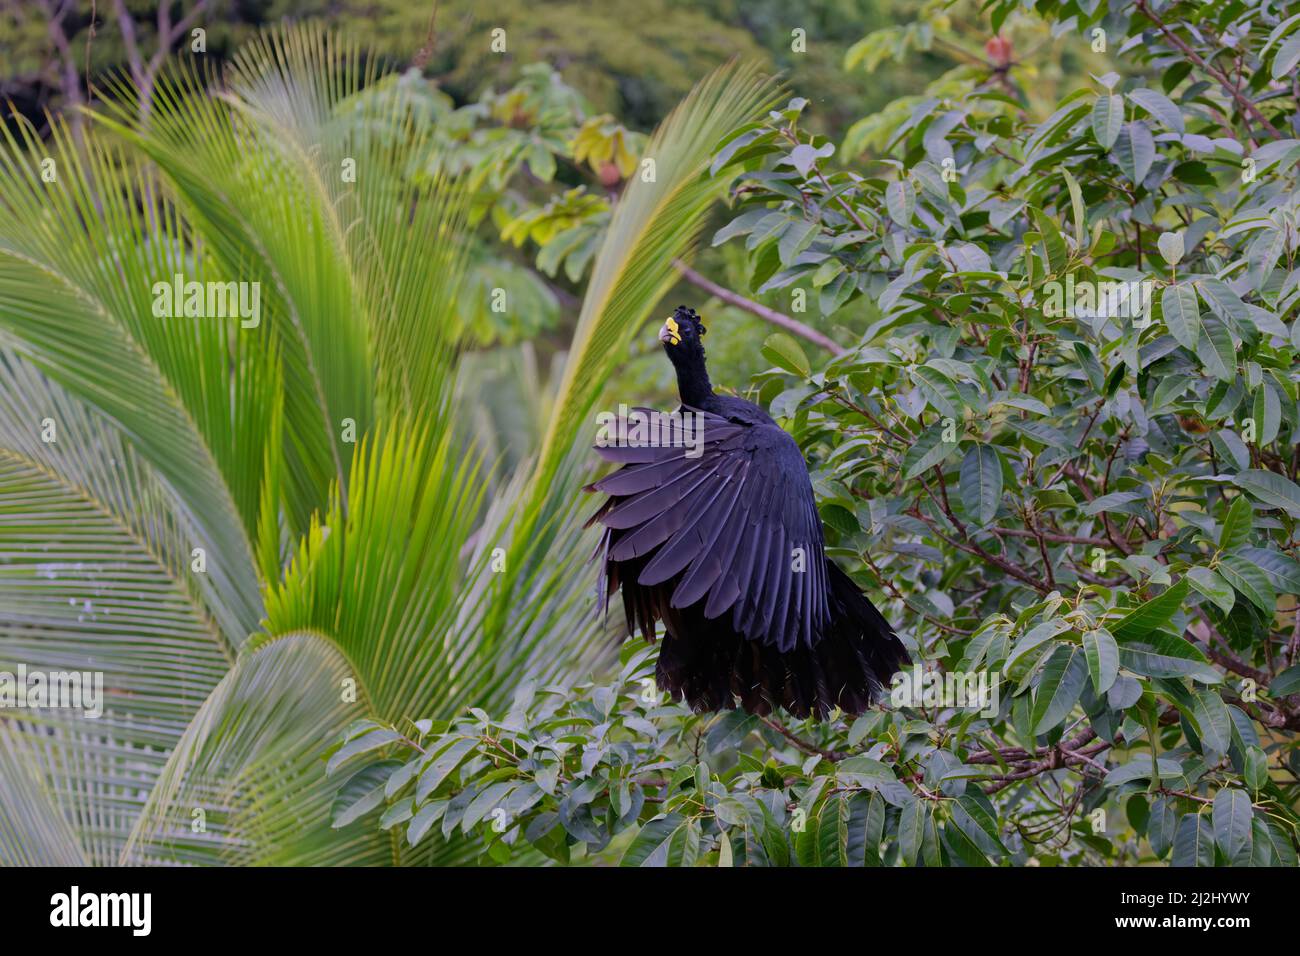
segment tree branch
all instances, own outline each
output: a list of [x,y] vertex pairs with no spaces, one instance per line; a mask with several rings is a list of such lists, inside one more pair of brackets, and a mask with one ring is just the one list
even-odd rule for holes
[[810,755],[818,755],[830,761],[838,761],[843,759],[846,755],[837,751],[823,749],[800,738],[779,722],[764,716],[759,716],[759,720],[766,726],[780,734],[790,741],[798,750]]
[[1253,102],[1238,89],[1223,72],[1210,64],[1205,60],[1183,40],[1170,30],[1166,24],[1147,4],[1146,0],[1136,0],[1135,7],[1147,17],[1180,52],[1219,83],[1222,88],[1242,109],[1245,113],[1257,121],[1276,141],[1283,136],[1267,119]]
[[838,356],[848,351],[820,332],[789,316],[746,298],[713,282],[678,259],[674,259],[674,265],[684,280],[723,301],[803,338]]

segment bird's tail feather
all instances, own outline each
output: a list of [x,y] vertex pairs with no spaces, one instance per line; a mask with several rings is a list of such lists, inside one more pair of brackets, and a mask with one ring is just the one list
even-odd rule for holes
[[824,717],[836,707],[849,714],[861,714],[873,701],[893,674],[911,658],[880,613],[844,572],[827,560],[832,625],[812,647],[798,647],[785,653],[742,637],[730,625],[730,614],[707,620],[698,606],[678,610],[661,606],[666,627],[656,672],[658,686],[701,712],[741,707],[750,713],[769,714],[778,705],[796,717]]

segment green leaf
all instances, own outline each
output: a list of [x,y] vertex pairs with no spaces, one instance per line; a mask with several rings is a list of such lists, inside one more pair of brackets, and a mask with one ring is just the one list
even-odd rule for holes
[[440,786],[479,743],[475,738],[457,737],[449,740],[439,751],[435,751],[436,755],[430,764],[421,774],[418,781],[415,795],[417,802],[422,802]]
[[925,431],[909,448],[904,457],[904,479],[909,481],[943,461],[960,447],[958,443],[943,441],[943,426],[935,425]]
[[639,867],[681,866],[685,850],[688,820],[684,815],[674,812],[651,820],[643,825],[620,861],[620,866]]
[[476,825],[492,813],[518,786],[518,782],[514,780],[501,780],[490,784],[477,793],[467,806],[461,820],[461,831],[466,834]]
[[1168,627],[1174,615],[1181,607],[1188,593],[1189,583],[1184,580],[1180,580],[1153,599],[1130,611],[1108,628],[1119,642],[1134,639],[1143,638],[1154,632]]
[[1157,245],[1162,257],[1171,266],[1176,265],[1183,258],[1185,250],[1184,245],[1184,237],[1181,231],[1161,233],[1157,240]]
[[1003,480],[1002,462],[998,453],[992,446],[980,443],[971,447],[963,458],[960,471],[959,492],[966,513],[981,527],[988,525],[996,516],[1002,496]]
[[1246,791],[1235,788],[1226,788],[1219,791],[1214,798],[1212,814],[1215,840],[1230,864],[1234,866],[1244,866],[1249,864],[1252,856],[1252,803]]
[[[1145,754],[1139,754],[1128,762],[1109,771],[1103,780],[1103,787],[1114,787],[1137,780],[1150,779],[1153,769],[1150,757]],[[1182,768],[1177,760],[1162,757],[1158,759],[1156,769],[1161,779],[1172,779],[1182,775]]]
[[799,254],[810,245],[817,235],[818,229],[815,223],[803,219],[799,219],[791,222],[784,230],[778,243],[778,250],[782,266],[788,268]]
[[909,179],[891,183],[886,190],[886,207],[891,219],[898,225],[906,228],[910,225],[916,202],[915,190]]
[[981,868],[986,868],[992,865],[966,832],[955,821],[951,821],[941,830],[940,837],[944,848],[949,855],[945,858],[945,864]]
[[1084,342],[1074,342],[1074,349],[1090,385],[1098,392],[1102,391],[1105,385],[1105,373],[1092,350]]
[[346,826],[380,805],[384,799],[386,783],[392,772],[403,765],[401,761],[391,760],[370,765],[358,771],[344,784],[335,800],[331,810],[331,825],[335,830]]
[[1116,95],[1099,95],[1094,104],[1090,118],[1090,125],[1097,142],[1107,151],[1115,145],[1124,122],[1124,110],[1123,97]]
[[1284,670],[1271,680],[1269,687],[1270,695],[1276,698],[1290,695],[1300,691],[1300,664],[1296,664]]
[[1062,167],[1062,175],[1067,185],[1071,199],[1072,215],[1077,244],[1080,249],[1085,248],[1088,238],[1085,208],[1080,187],[1076,179],[1068,170]]
[[1235,603],[1235,595],[1233,589],[1217,574],[1209,568],[1199,566],[1188,569],[1187,577],[1194,589],[1208,597],[1226,614],[1231,611]]
[[1031,629],[1016,642],[1008,656],[1003,668],[1004,673],[1008,673],[1015,663],[1031,651],[1061,633],[1069,629],[1070,625],[1066,621],[1059,619],[1053,619],[1037,625]]
[[1163,796],[1153,799],[1147,824],[1146,835],[1153,852],[1159,858],[1163,858],[1172,847],[1178,821],[1178,816],[1172,800]]
[[1201,815],[1192,813],[1182,817],[1178,824],[1174,839],[1171,861],[1172,865],[1180,867],[1209,867],[1214,865],[1214,835],[1209,822]]
[[386,831],[398,824],[411,819],[414,813],[414,797],[405,797],[389,806],[380,819],[379,828]]
[[1281,424],[1281,406],[1276,392],[1267,383],[1257,389],[1253,405],[1253,416],[1257,430],[1256,445],[1261,448],[1270,444],[1277,438]]
[[1251,746],[1246,749],[1243,776],[1250,788],[1257,794],[1267,783],[1269,779],[1268,758],[1265,752],[1258,746]]
[[1130,92],[1127,96],[1150,113],[1169,129],[1178,133],[1183,133],[1186,128],[1180,109],[1162,93],[1145,88],[1140,88]]
[[1268,577],[1260,568],[1241,558],[1231,555],[1225,555],[1220,561],[1217,567],[1219,574],[1251,603],[1271,615],[1274,610],[1277,599]]
[[929,365],[921,365],[911,369],[911,376],[922,389],[931,403],[942,415],[957,420],[961,420],[961,411],[964,405],[955,383],[944,373]]
[[1300,487],[1284,476],[1268,470],[1251,469],[1242,472],[1234,476],[1233,480],[1236,485],[1271,507],[1282,509],[1293,517],[1300,518]]
[[1217,692],[1204,689],[1193,694],[1191,711],[1198,729],[1203,753],[1210,759],[1216,762],[1226,754],[1232,742],[1232,721],[1227,706]]
[[1170,332],[1180,345],[1191,350],[1195,349],[1200,335],[1201,323],[1198,298],[1194,288],[1188,285],[1174,285],[1168,287],[1162,292],[1161,305],[1164,321]]
[[449,805],[449,800],[439,799],[430,802],[422,806],[411,819],[407,829],[407,842],[412,847],[418,845],[432,826],[443,817]]
[[1274,550],[1255,547],[1243,547],[1237,553],[1243,558],[1258,566],[1268,577],[1275,590],[1280,593],[1300,593],[1300,563],[1286,555]]
[[1212,376],[1221,381],[1232,382],[1236,377],[1236,355],[1231,336],[1226,326],[1220,320],[1210,317],[1205,317],[1203,324],[1204,335],[1197,340],[1195,347],[1196,354],[1205,368]]
[[1036,207],[1031,208],[1035,224],[1042,237],[1042,245],[1044,258],[1051,273],[1059,274],[1067,267],[1069,256],[1066,244],[1058,226],[1048,215]]
[[967,793],[949,804],[952,822],[985,857],[1009,856],[1009,852],[999,836],[997,819],[990,814],[987,801]]
[[1129,491],[1127,492],[1112,492],[1094,499],[1083,506],[1082,510],[1085,514],[1094,515],[1105,512],[1110,513],[1121,510],[1131,513],[1132,509],[1126,509],[1122,506],[1147,499],[1147,493],[1143,491]]
[[1119,661],[1118,647],[1111,633],[1105,627],[1086,631],[1083,637],[1083,645],[1094,690],[1099,696],[1105,694],[1114,683],[1118,675]]
[[1045,423],[1029,419],[1017,419],[1013,418],[1008,420],[1006,424],[1014,430],[1032,439],[1047,446],[1064,450],[1072,448],[1071,441],[1063,432]]
[[803,833],[795,834],[800,866],[841,867],[845,865],[842,853],[844,842],[841,838],[847,839],[847,827],[842,828],[841,812],[847,815],[846,794],[831,794],[809,817],[808,826]]
[[1043,668],[1041,680],[1036,691],[1031,718],[1034,734],[1043,734],[1060,724],[1068,715],[1082,694],[1085,678],[1088,672],[1083,653],[1074,645],[1062,645],[1057,647]]
[[806,378],[811,374],[811,366],[801,346],[790,336],[779,331],[766,339],[762,348],[762,354],[775,365],[785,371]]
[[344,763],[353,757],[378,749],[402,739],[397,732],[387,728],[377,728],[349,741],[332,754],[327,764],[326,771],[327,775],[333,773]]
[[833,503],[819,505],[819,512],[824,523],[843,534],[854,534],[861,530],[858,520],[854,513],[840,505]]
[[926,800],[916,799],[904,805],[900,812],[898,827],[899,861],[908,866],[918,865],[930,811]]
[[1271,75],[1274,80],[1279,80],[1291,74],[1300,62],[1300,33],[1294,33],[1279,47],[1278,52],[1274,55],[1270,70]]
[[1231,551],[1246,543],[1252,529],[1253,511],[1248,500],[1238,495],[1229,507],[1220,532],[1218,543],[1220,550]]
[[1298,863],[1296,850],[1291,835],[1275,822],[1271,820],[1264,820],[1263,825],[1264,829],[1263,838],[1268,842],[1268,847],[1271,851],[1272,859],[1276,861],[1276,865],[1294,870]]
[[1114,144],[1114,154],[1122,171],[1134,184],[1141,184],[1152,166],[1156,154],[1154,141],[1151,132],[1143,121],[1131,121],[1124,124]]
[[1223,281],[1211,276],[1202,276],[1197,279],[1197,286],[1201,294],[1215,315],[1225,322],[1234,323],[1239,327],[1251,321],[1250,311],[1244,302]]
[[880,862],[879,849],[883,836],[886,811],[885,801],[878,792],[852,794],[845,799],[841,807],[841,817],[843,832],[840,842],[840,857],[844,866],[851,867],[878,866]]
[[1206,660],[1201,652],[1193,645],[1181,637],[1166,633],[1154,632],[1145,638],[1120,642],[1120,661],[1122,666],[1135,673],[1150,677],[1174,677],[1189,676],[1197,678],[1206,683],[1221,683],[1222,677]]

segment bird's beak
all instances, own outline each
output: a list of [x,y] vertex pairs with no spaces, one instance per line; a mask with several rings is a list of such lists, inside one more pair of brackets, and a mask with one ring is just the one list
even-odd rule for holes
[[681,340],[678,324],[673,317],[668,317],[665,322],[659,333],[659,340],[663,343],[675,346],[679,344]]

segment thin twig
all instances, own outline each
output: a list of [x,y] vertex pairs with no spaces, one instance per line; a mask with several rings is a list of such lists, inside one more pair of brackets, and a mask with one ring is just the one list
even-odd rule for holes
[[673,264],[684,280],[723,301],[803,338],[839,356],[849,351],[820,332],[793,318],[722,287],[677,259],[673,259]]
[[764,716],[759,716],[759,720],[765,725],[788,739],[796,748],[809,755],[818,755],[830,761],[838,761],[844,759],[846,755],[840,752],[821,748],[800,738],[779,722]]

